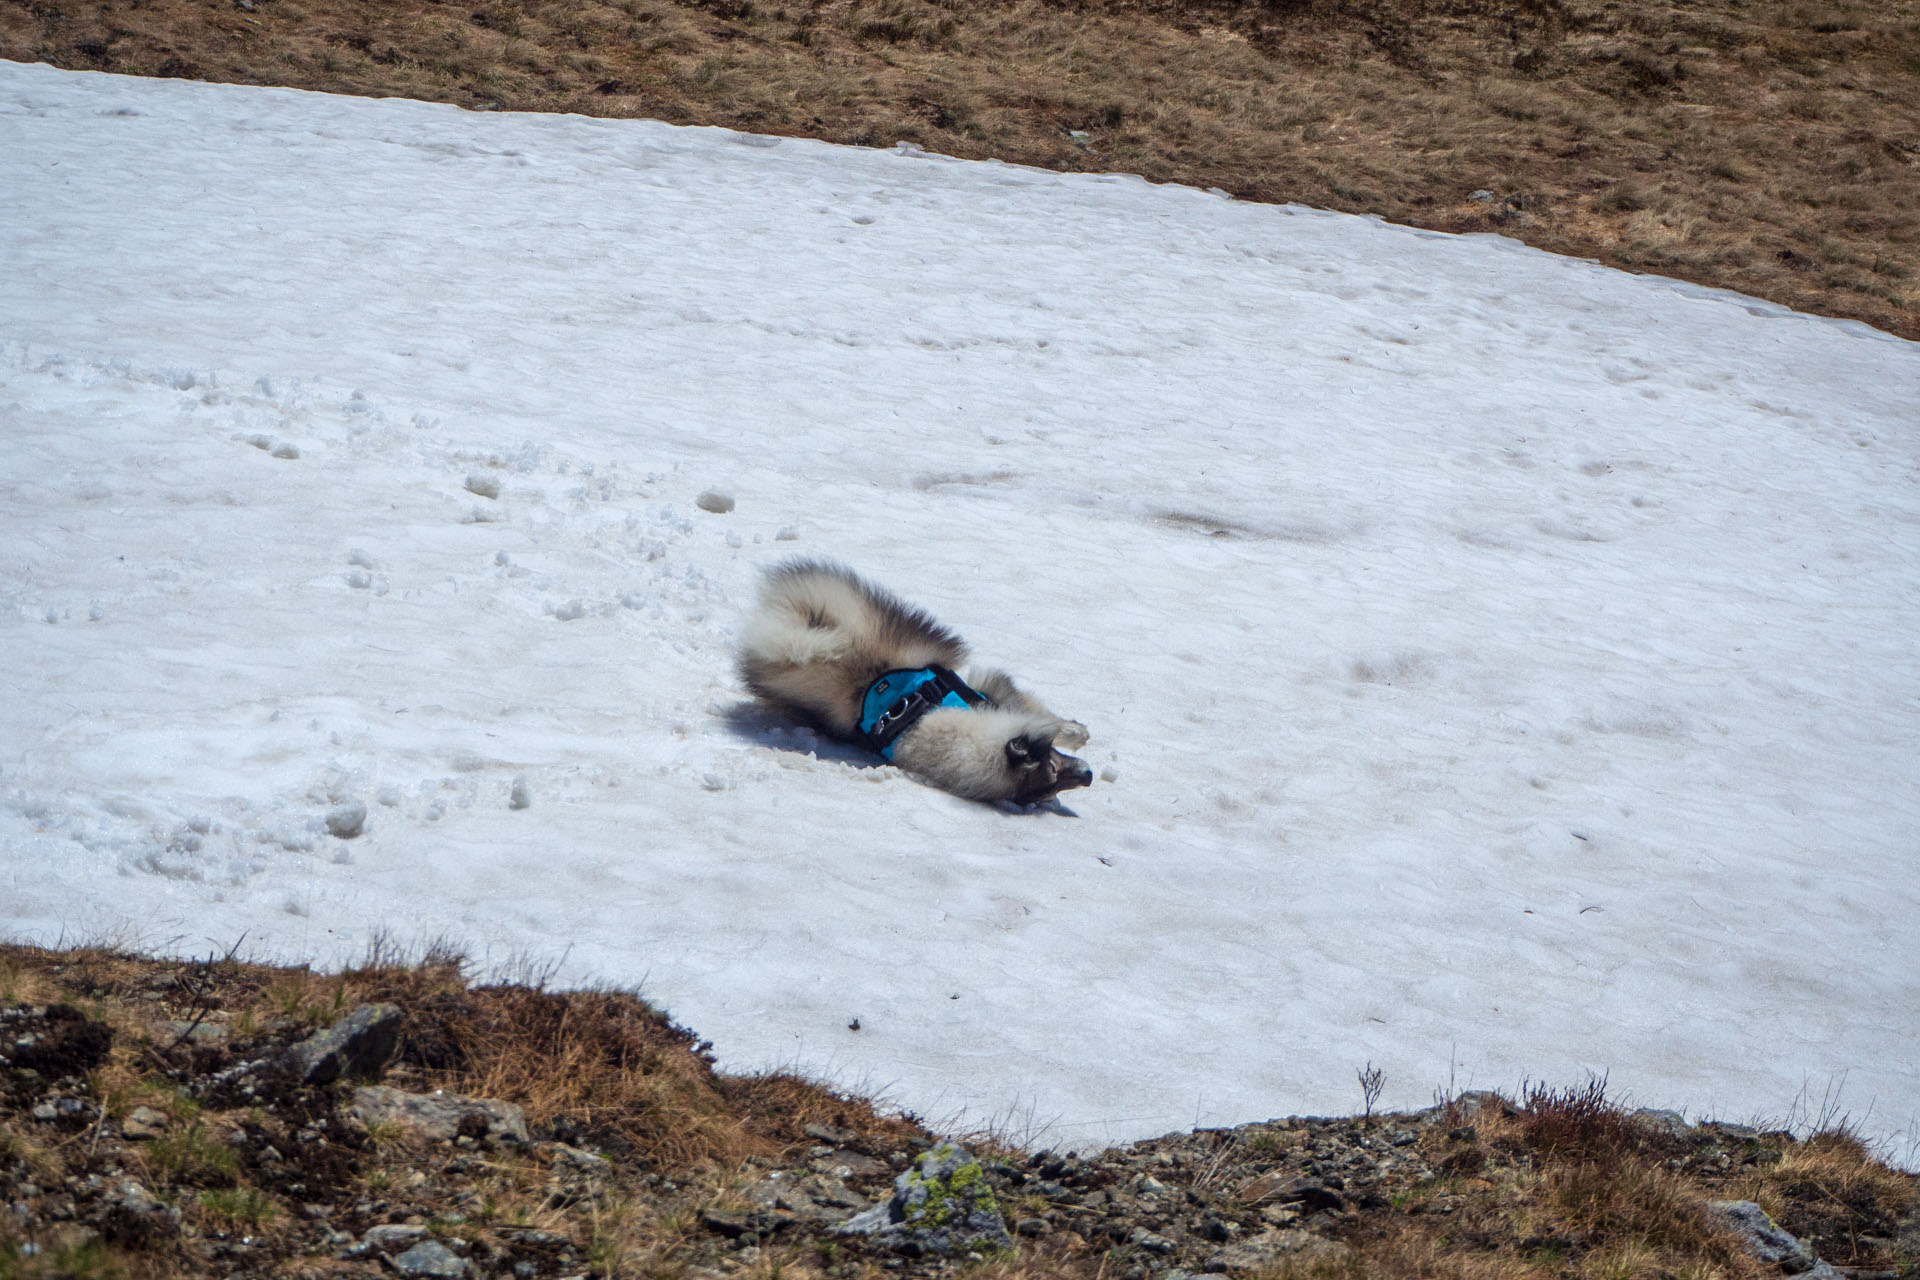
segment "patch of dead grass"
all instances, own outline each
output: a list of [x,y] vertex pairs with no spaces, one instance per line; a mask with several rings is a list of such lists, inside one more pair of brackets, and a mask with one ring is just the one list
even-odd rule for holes
[[[258,0],[253,10],[186,0],[43,0],[0,7],[0,55],[82,68],[422,98],[473,107],[650,117],[878,146],[908,140],[937,151],[1073,170],[1121,169],[1261,200],[1295,201],[1453,231],[1501,231],[1539,246],[1738,290],[1920,336],[1920,0],[1858,6],[1703,0],[1681,7],[1607,4],[1602,0],[1313,0],[1257,5],[1215,0],[634,0],[614,4],[492,0],[453,9],[430,0]],[[1803,270],[1822,238],[1883,269]],[[1516,198],[1481,205],[1464,198],[1478,187]]]
[[1852,1264],[1863,1255],[1863,1239],[1898,1234],[1902,1220],[1920,1210],[1920,1189],[1913,1178],[1896,1172],[1877,1160],[1858,1136],[1843,1128],[1818,1133],[1784,1151],[1780,1159],[1740,1187],[1741,1197],[1754,1200],[1776,1218],[1792,1218],[1803,1231],[1820,1240],[1823,1254],[1838,1264]]

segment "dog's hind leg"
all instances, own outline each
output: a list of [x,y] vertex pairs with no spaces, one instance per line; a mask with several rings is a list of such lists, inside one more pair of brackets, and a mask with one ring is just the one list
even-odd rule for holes
[[1083,747],[1088,740],[1088,730],[1084,724],[1059,717],[1031,696],[1018,688],[1006,673],[996,670],[976,669],[968,672],[968,684],[995,705],[1026,714],[1044,718],[1054,723],[1054,743],[1060,748],[1070,751]]

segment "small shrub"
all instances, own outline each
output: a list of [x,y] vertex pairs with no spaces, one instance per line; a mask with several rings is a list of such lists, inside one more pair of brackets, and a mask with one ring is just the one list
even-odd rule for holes
[[1592,1077],[1584,1086],[1553,1089],[1543,1083],[1524,1084],[1520,1118],[1524,1140],[1537,1151],[1556,1156],[1607,1157],[1635,1147],[1641,1136],[1624,1112],[1606,1097],[1607,1076]]

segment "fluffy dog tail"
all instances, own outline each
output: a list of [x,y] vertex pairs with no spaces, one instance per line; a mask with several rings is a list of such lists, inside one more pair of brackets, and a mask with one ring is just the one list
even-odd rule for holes
[[866,687],[888,670],[938,665],[955,667],[965,660],[966,644],[928,615],[835,563],[802,559],[784,563],[768,571],[756,611],[747,623],[740,641],[739,668],[744,683],[756,696],[808,717],[843,737],[857,731]]

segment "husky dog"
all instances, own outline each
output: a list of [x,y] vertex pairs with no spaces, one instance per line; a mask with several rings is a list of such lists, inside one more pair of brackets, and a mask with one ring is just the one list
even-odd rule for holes
[[964,682],[953,672],[968,654],[966,644],[932,617],[834,563],[799,559],[768,570],[756,611],[745,627],[738,652],[741,678],[754,695],[843,739],[867,747],[924,781],[970,799],[1031,804],[1092,782],[1089,766],[1055,747],[1078,748],[1088,740],[1085,726],[1056,716],[997,671],[974,670]]

